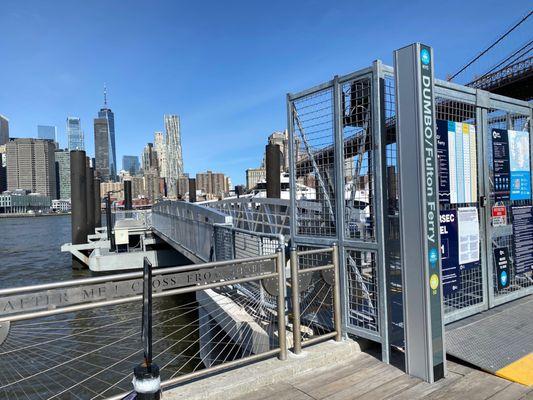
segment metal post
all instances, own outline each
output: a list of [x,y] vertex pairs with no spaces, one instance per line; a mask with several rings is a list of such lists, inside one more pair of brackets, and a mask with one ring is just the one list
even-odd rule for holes
[[152,265],[145,256],[143,267],[143,296],[142,319],[142,338],[144,354],[144,362],[138,365],[134,369],[134,375],[133,382],[134,390],[137,395],[136,400],[159,400],[161,396],[161,384],[159,368],[156,364],[152,364]]
[[[72,244],[84,244],[87,240],[87,213],[86,208],[87,204],[86,166],[86,158],[85,151],[70,151],[71,179],[71,212]],[[72,267],[78,269],[86,267],[74,256],[72,258]]]
[[87,234],[94,234],[95,230],[94,196],[94,169],[87,165],[86,170],[86,188],[87,186],[86,195],[86,199],[87,205],[86,209],[87,221]]
[[300,308],[299,290],[298,269],[298,257],[296,249],[297,248],[291,247],[290,252],[291,283],[292,305],[293,329],[293,343],[294,341],[293,350],[294,354],[300,354],[302,349],[301,343]]
[[339,257],[338,248],[337,244],[333,244],[332,249],[332,259],[334,267],[334,275],[333,298],[334,326],[336,332],[335,341],[342,341],[341,309],[340,284],[340,279]]
[[275,144],[268,144],[265,151],[266,155],[266,192],[267,198],[280,198],[281,196],[280,170],[281,160],[281,155],[280,146]]
[[94,206],[95,224],[95,228],[100,227],[102,226],[101,219],[101,196],[100,192],[101,188],[101,182],[99,178],[95,178],[94,181]]
[[108,192],[106,198],[106,213],[107,233],[107,237],[110,242],[110,249],[111,251],[115,251],[115,243],[114,236],[112,233],[113,226],[112,225],[112,221],[111,200],[111,192]]
[[285,298],[285,259],[281,247],[277,247],[276,252],[277,257],[276,259],[278,278],[278,335],[280,351],[279,355],[279,359],[283,361],[287,359],[286,331]]
[[132,182],[129,180],[124,180],[123,185],[124,183],[124,209],[127,210],[132,210]]

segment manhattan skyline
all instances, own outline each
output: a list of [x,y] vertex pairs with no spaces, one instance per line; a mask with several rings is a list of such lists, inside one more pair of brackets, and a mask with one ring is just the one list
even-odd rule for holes
[[[10,137],[36,137],[36,125],[57,126],[61,148],[67,147],[65,121],[68,116],[80,116],[87,154],[94,155],[93,121],[96,110],[102,107],[102,86],[107,83],[110,105],[116,115],[116,159],[120,168],[123,155],[140,155],[145,144],[152,140],[154,131],[164,131],[163,114],[175,114],[180,116],[185,171],[194,173],[210,169],[227,173],[235,184],[244,183],[244,169],[259,166],[268,134],[286,128],[285,95],[366,66],[378,58],[390,65],[393,50],[417,40],[435,47],[436,75],[442,79],[455,72],[527,11],[523,2],[450,2],[446,8],[414,2],[398,8],[388,1],[377,4],[351,2],[291,4],[272,2],[266,7],[245,2],[200,4],[181,4],[174,2],[159,2],[157,8],[146,2],[134,1],[126,3],[96,1],[89,4],[58,1],[50,4],[34,1],[20,2],[4,1],[0,24],[0,37],[10,38],[0,42],[0,49],[7,62],[0,77],[0,113],[10,119]],[[532,26],[530,21],[521,26],[510,43],[503,42],[479,64],[458,77],[455,82],[466,83],[476,74],[484,72],[504,53],[508,53],[528,39]]]

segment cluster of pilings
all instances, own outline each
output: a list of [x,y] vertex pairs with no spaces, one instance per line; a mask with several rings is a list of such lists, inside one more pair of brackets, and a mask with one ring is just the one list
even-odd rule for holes
[[[88,235],[94,234],[96,228],[101,226],[101,208],[100,185],[100,179],[95,177],[94,168],[90,167],[89,159],[86,155],[85,151],[76,150],[70,152],[71,182],[71,208],[72,244],[82,244],[88,242]],[[77,258],[73,256],[72,261],[73,268],[83,268],[85,267]]]

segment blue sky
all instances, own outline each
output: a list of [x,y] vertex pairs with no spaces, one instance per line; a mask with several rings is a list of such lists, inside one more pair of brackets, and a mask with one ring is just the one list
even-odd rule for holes
[[[163,113],[173,113],[181,115],[185,171],[193,173],[210,169],[229,174],[235,184],[244,182],[244,169],[259,166],[267,137],[271,132],[286,128],[285,95],[367,66],[376,58],[392,65],[392,50],[419,40],[434,47],[437,76],[443,78],[454,72],[528,12],[526,1],[313,1],[117,1],[37,1],[3,0],[0,15],[0,113],[9,117],[11,137],[36,136],[38,124],[58,125],[62,145],[66,145],[65,120],[70,115],[81,117],[88,153],[93,154],[93,120],[103,102],[103,85],[107,82],[109,105],[115,113],[118,164],[125,154],[139,155],[145,143],[153,140],[153,131],[163,130]],[[476,73],[481,73],[530,39],[533,26],[530,20],[486,57],[455,81],[465,83]]]

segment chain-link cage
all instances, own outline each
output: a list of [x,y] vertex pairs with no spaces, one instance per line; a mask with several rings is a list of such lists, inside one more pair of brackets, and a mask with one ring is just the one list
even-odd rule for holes
[[[466,207],[477,209],[477,243],[466,243],[458,237],[447,237],[448,232],[441,231],[441,246],[443,250],[441,257],[442,268],[444,312],[450,322],[455,314],[465,315],[466,309],[486,303],[482,269],[486,263],[482,256],[483,236],[483,211],[479,204],[479,195],[478,160],[481,154],[478,144],[478,136],[481,132],[477,119],[477,109],[475,105],[464,101],[460,101],[436,94],[435,103],[437,126],[437,142],[439,162],[439,186],[449,185],[449,195],[440,191],[439,208],[441,218],[452,220],[455,228],[449,228],[456,236],[461,229],[459,218]],[[472,254],[477,252],[477,260],[463,263],[458,253],[466,247],[471,247]],[[442,165],[448,166],[448,170],[442,170]],[[458,243],[451,243],[452,239]]]
[[322,236],[331,237],[336,235],[335,202],[334,143],[334,108],[333,87],[329,87],[289,102],[289,106],[294,132],[293,138],[297,203],[296,217],[297,227],[297,234],[305,236]]
[[372,120],[371,81],[370,77],[365,77],[343,83],[341,96],[342,106],[343,145],[344,159],[343,167],[344,177],[344,201],[345,237],[350,239],[375,240],[374,190],[373,167],[373,137]]
[[[530,131],[530,123],[529,116],[498,109],[490,109],[487,113],[487,121],[488,125],[487,134],[488,145],[486,151],[489,162],[489,188],[488,207],[501,206],[505,207],[507,220],[505,224],[500,223],[496,225],[491,220],[489,238],[492,251],[496,249],[505,249],[510,260],[508,283],[504,285],[498,284],[498,276],[495,259],[493,262],[492,275],[488,277],[495,305],[500,303],[528,293],[533,293],[533,269],[523,271],[516,261],[516,239],[513,230],[515,207],[526,207],[532,205],[531,194],[528,199],[512,199],[512,195],[506,199],[498,195],[498,185],[501,183],[496,181],[495,177],[493,153],[494,129],[518,131]],[[520,149],[508,149],[524,156],[524,163],[530,162],[530,150],[524,142]],[[531,171],[531,163],[528,170]]]

